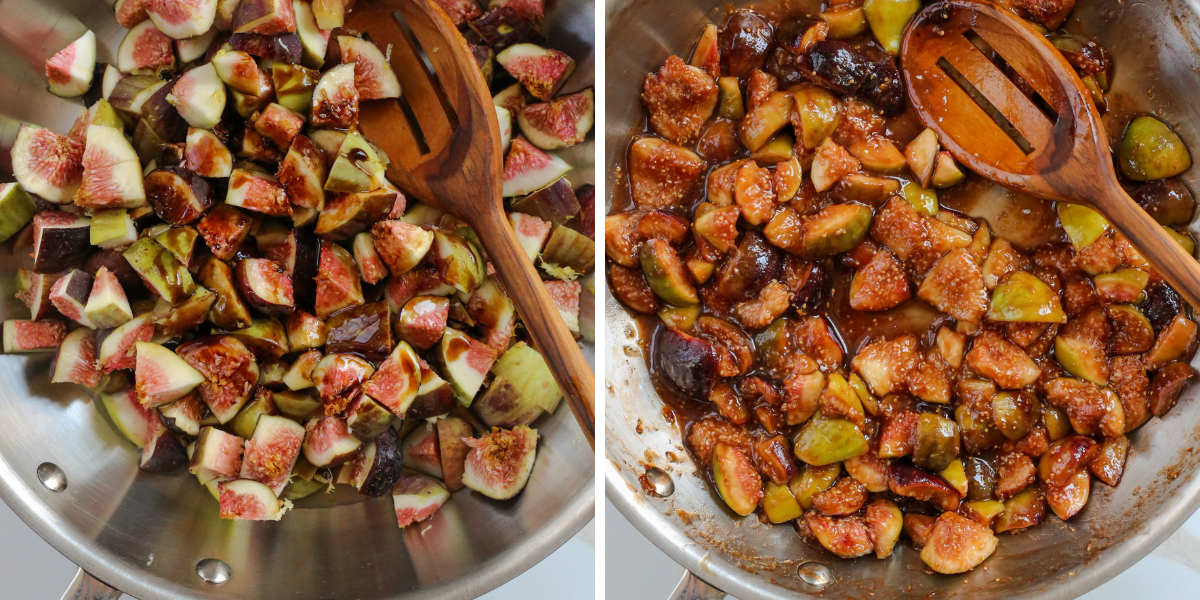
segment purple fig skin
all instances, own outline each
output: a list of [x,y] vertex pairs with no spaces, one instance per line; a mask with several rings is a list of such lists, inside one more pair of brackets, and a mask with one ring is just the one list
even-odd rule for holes
[[534,192],[525,198],[512,205],[512,211],[532,215],[556,225],[564,225],[581,212],[581,206],[568,181],[563,177],[550,185]]
[[156,214],[165,221],[174,225],[188,225],[199,219],[215,202],[213,191],[207,180],[182,167],[169,167],[155,170],[145,177],[144,184],[147,199],[154,208]]
[[[526,41],[537,43],[545,41],[529,21],[522,17],[512,7],[502,6],[488,12],[481,17],[469,23],[470,28],[480,35],[484,42],[497,52],[509,46]],[[500,32],[502,28],[508,32]]]
[[165,143],[174,143],[185,142],[188,125],[174,106],[166,99],[171,93],[175,84],[171,83],[161,87],[143,104],[142,119],[158,136]]
[[400,477],[403,464],[403,453],[397,434],[394,429],[389,427],[375,439],[376,449],[374,461],[362,486],[358,493],[373,497],[379,497],[391,492],[393,487]]
[[448,413],[456,403],[452,390],[448,382],[444,382],[443,384],[431,392],[417,396],[406,412],[406,418],[425,419]]
[[316,277],[318,272],[320,256],[320,240],[314,233],[312,227],[295,229],[295,262],[292,275],[294,306],[299,309],[314,313],[316,293]]
[[662,326],[653,343],[653,362],[652,371],[663,376],[680,391],[694,398],[707,398],[708,392],[715,381],[718,357],[715,349],[711,343]]
[[149,293],[138,274],[125,259],[122,254],[123,248],[114,248],[110,249],[100,249],[91,255],[84,264],[83,270],[94,277],[100,267],[104,267],[114,274],[130,301],[147,297]]
[[75,216],[64,213],[40,213],[34,217],[34,264],[33,273],[56,273],[70,269],[82,263],[91,250],[90,239],[90,219],[80,216]]
[[164,424],[161,429],[147,444],[142,453],[139,463],[139,468],[145,471],[159,473],[165,473],[175,471],[187,464],[188,460],[184,448]]
[[294,33],[275,35],[266,35],[250,33],[239,33],[231,35],[229,42],[233,48],[255,56],[290,64],[300,64],[302,57],[303,47],[298,34]]
[[331,316],[327,322],[327,332],[326,353],[349,353],[358,354],[371,361],[378,363],[383,361],[391,354],[393,347],[391,317],[386,302],[380,301],[345,309]]
[[108,63],[96,62],[91,81],[92,83],[87,91],[82,96],[84,106],[93,106],[102,96],[102,83],[105,71]]

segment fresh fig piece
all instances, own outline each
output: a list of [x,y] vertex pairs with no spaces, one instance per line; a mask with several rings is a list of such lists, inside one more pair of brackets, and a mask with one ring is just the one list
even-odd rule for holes
[[[158,216],[165,221],[174,225],[188,225],[200,218],[214,203],[213,190],[202,175],[182,167],[171,167],[152,171],[145,177],[144,184],[145,195]],[[214,136],[213,141],[219,145]]]
[[397,220],[385,220],[377,222],[371,229],[375,248],[392,273],[398,275],[409,271],[423,259],[432,246],[435,237],[432,231]]
[[221,509],[221,517],[228,520],[279,521],[291,507],[291,502],[281,501],[270,488],[256,481],[241,479],[237,479],[217,484]]
[[189,470],[204,484],[217,479],[235,478],[241,470],[244,442],[242,438],[213,427],[203,427],[197,437],[191,459]]
[[[544,413],[535,393],[526,393],[514,384],[501,376],[496,376],[482,396],[474,400],[471,407],[472,412],[489,427],[511,428],[521,425],[529,425]],[[557,390],[555,383],[552,387]]]
[[532,144],[521,135],[513,140],[505,161],[503,191],[504,197],[524,196],[549,185],[560,178],[571,169],[570,165],[554,154],[544,152]]
[[255,130],[274,143],[277,148],[284,149],[289,149],[292,141],[304,125],[305,117],[277,103],[270,103],[253,122]]
[[289,216],[292,211],[284,186],[275,177],[265,173],[242,169],[234,169],[229,179],[226,205],[254,212],[275,216]]
[[292,282],[282,266],[272,260],[247,258],[239,261],[235,270],[238,289],[250,305],[269,315],[286,315],[294,310]]
[[90,230],[90,240],[92,245],[102,248],[123,248],[133,243],[138,237],[137,226],[129,212],[123,209],[94,210]]
[[228,423],[248,400],[259,378],[259,368],[255,357],[241,341],[229,335],[203,337],[178,347],[177,354],[203,376],[205,381],[198,386],[202,398],[218,421],[223,424]]
[[417,391],[417,395],[406,412],[406,418],[417,419],[426,419],[447,414],[457,403],[450,385],[431,369],[423,367],[421,371],[421,384]]
[[[251,219],[245,212],[222,202],[216,206],[201,218],[196,227],[215,257],[221,260],[229,260],[233,258],[241,247],[250,230],[251,224]],[[208,287],[213,288],[213,284],[205,283]]]
[[400,341],[387,359],[379,367],[362,385],[362,391],[397,416],[404,416],[416,397],[420,387],[421,369],[416,352],[407,343]]
[[0,243],[8,240],[21,231],[30,223],[36,211],[36,207],[33,199],[19,183],[9,182],[0,184]]
[[389,272],[387,267],[377,251],[371,233],[361,232],[354,236],[352,247],[353,257],[363,281],[369,285],[374,285],[388,276]]
[[144,283],[161,297],[174,305],[188,298],[195,290],[195,284],[189,271],[168,251],[156,241],[150,238],[141,238],[126,250],[123,255],[132,267],[138,272]]
[[355,63],[346,63],[326,71],[321,77],[313,93],[311,111],[313,127],[329,127],[349,129],[357,123],[359,98],[355,80]]
[[49,81],[49,91],[58,97],[69,98],[83,95],[91,86],[96,68],[96,35],[90,30],[77,39],[46,61],[45,66],[46,77]]
[[[236,435],[245,439],[252,437],[260,417],[266,415],[272,415],[277,416],[281,414],[275,402],[276,392],[260,386],[256,391],[254,399],[248,402],[239,412],[230,424],[233,431]],[[266,370],[260,368],[260,374]],[[200,401],[202,406],[204,402]]]
[[314,10],[311,4],[302,0],[292,0],[292,4],[297,26],[297,32],[303,46],[303,65],[309,68],[320,69],[324,63],[331,31],[319,26]]
[[290,0],[242,0],[238,4],[233,16],[232,31],[236,34],[251,33],[265,35],[272,35],[296,32],[297,26],[295,14]]
[[458,399],[463,405],[468,406],[481,387],[497,357],[494,351],[486,345],[455,329],[447,327],[441,341],[439,358],[445,367],[447,378]]
[[466,459],[471,450],[466,441],[474,435],[474,429],[468,421],[462,418],[451,415],[437,421],[438,439],[443,476],[447,489],[455,491],[464,487],[462,480],[464,475]]
[[[127,76],[114,66],[116,65],[101,63],[97,65],[104,64],[103,74],[100,85],[101,98],[107,101],[110,100],[112,94],[119,82]],[[85,102],[87,99],[87,95],[85,95]]]
[[296,352],[321,348],[325,343],[327,336],[327,328],[325,322],[304,310],[297,310],[286,318],[286,325],[290,352]]
[[135,346],[136,342],[149,342],[155,333],[150,313],[145,313],[116,328],[106,332],[98,332],[97,364],[107,373],[122,369],[134,369],[136,365]]
[[444,229],[436,229],[434,233],[434,244],[431,250],[430,259],[442,282],[465,294],[471,294],[484,280],[486,273],[486,267],[482,252],[475,242],[457,233]]
[[385,181],[385,170],[389,162],[355,130],[351,130],[344,139],[337,158],[332,164],[325,186],[326,191],[341,192],[367,192],[380,189]]
[[516,79],[535,97],[542,100],[547,100],[553,97],[573,72],[576,65],[574,59],[557,50],[545,48],[531,43],[518,43],[499,52],[496,57],[497,62]]
[[115,83],[109,95],[109,102],[118,112],[128,118],[139,119],[143,114],[146,104],[152,97],[168,87],[168,82],[152,75],[123,75],[121,79]]
[[390,312],[384,300],[345,309],[332,316],[327,323],[328,330],[326,351],[330,353],[353,353],[375,362],[381,361],[388,357],[393,348]]
[[78,269],[75,269],[58,279],[53,285],[49,295],[49,302],[64,316],[71,319],[88,328],[95,328],[86,315],[86,304],[92,288],[94,279],[85,272]]
[[218,77],[234,90],[248,96],[265,98],[270,96],[273,92],[273,84],[271,78],[259,68],[257,63],[251,55],[245,52],[234,50],[220,50],[213,58],[211,63]]
[[226,103],[225,84],[218,76],[215,66],[210,62],[190,70],[177,79],[167,99],[178,111],[191,127],[202,129],[212,129],[220,122]]
[[246,441],[244,455],[239,477],[260,482],[277,494],[281,493],[287,483],[297,459],[299,458],[306,431],[304,427],[288,418],[263,414],[258,419],[252,437]]
[[411,474],[401,475],[392,491],[393,504],[397,517],[398,523],[401,528],[426,520],[432,517],[450,497],[450,492],[439,482],[423,475]]
[[499,51],[518,43],[529,41],[540,41],[541,37],[530,21],[524,18],[512,7],[502,6],[489,11],[478,18],[470,22],[470,28],[477,33],[484,42],[494,50]]
[[442,339],[445,330],[449,313],[449,301],[445,298],[436,296],[423,295],[412,298],[402,309],[395,326],[397,338],[425,351]]
[[286,194],[285,199],[296,206],[321,210],[325,205],[324,181],[327,175],[326,162],[323,152],[307,137],[298,134],[292,141],[290,148],[280,165],[276,175]]
[[115,275],[102,265],[96,273],[84,310],[84,316],[92,326],[98,329],[108,329],[120,326],[133,319],[132,311],[128,300],[123,288]]
[[523,89],[519,83],[515,83],[493,95],[493,104],[499,107],[505,108],[512,115],[520,114],[519,113],[526,103]]
[[158,76],[164,71],[172,70],[176,67],[172,39],[160,31],[152,21],[146,20],[130,28],[122,40],[117,51],[117,67],[121,72],[131,74],[146,74]]
[[83,173],[81,185],[74,197],[76,205],[86,208],[98,209],[115,208],[135,208],[145,204],[146,198],[144,191],[140,159],[121,131],[111,127],[92,125],[87,128],[86,147],[82,157]]
[[165,425],[173,431],[179,434],[195,437],[199,434],[201,428],[200,423],[208,414],[208,410],[197,392],[194,391],[169,404],[159,408],[159,412]]
[[197,286],[196,291],[186,300],[175,306],[163,301],[157,306],[154,314],[156,330],[160,335],[174,337],[190,331],[200,326],[208,315],[210,310],[217,300],[217,294],[203,287]]
[[347,413],[347,424],[352,434],[359,439],[366,441],[374,440],[386,431],[392,431],[391,426],[396,417],[392,412],[365,394],[360,393],[354,399],[349,406]]
[[389,214],[397,197],[397,192],[386,188],[380,188],[370,192],[337,193],[328,198],[315,227],[315,233],[325,239],[337,241],[349,239],[359,233],[367,230],[374,223]]
[[95,366],[95,336],[93,331],[85,327],[77,329],[64,336],[58,348],[51,370],[51,383],[74,383],[93,389],[99,386],[101,378],[101,371]]
[[144,449],[153,436],[161,430],[165,429],[157,411],[143,406],[138,402],[134,388],[129,387],[112,393],[101,393],[101,401],[107,413],[120,434],[133,443],[140,449]]
[[315,299],[318,286],[317,281],[320,265],[320,258],[321,240],[317,238],[311,229],[295,229],[296,247],[294,265],[291,270],[291,274],[293,281],[293,294],[297,308],[305,309],[315,313]]
[[536,457],[537,431],[528,427],[522,426],[509,430],[493,429],[493,431],[478,438],[471,438],[465,441],[471,449],[466,459],[462,482],[465,486],[494,499],[503,500],[512,498],[523,489],[533,468]]
[[59,278],[59,274],[44,274],[30,273],[26,268],[23,274],[29,278],[24,289],[17,292],[16,296],[30,308],[31,320],[37,321],[50,317],[54,311],[54,307],[50,300],[54,284]]
[[269,362],[278,360],[288,352],[288,340],[286,332],[281,322],[274,318],[256,318],[252,319],[251,324],[247,327],[235,331],[225,332],[241,341],[261,361]]
[[495,108],[500,133],[501,149],[503,153],[507,154],[511,146],[511,142],[513,135],[512,113],[507,109],[497,105]]
[[514,212],[535,216],[554,225],[564,225],[581,213],[581,206],[569,182],[564,178],[560,178],[552,184],[537,190],[520,200],[513,203],[510,209]]
[[60,272],[69,269],[82,262],[90,249],[90,234],[91,220],[85,216],[55,211],[44,211],[34,216],[33,223],[33,271],[40,274]]
[[440,448],[438,440],[436,426],[430,423],[426,423],[417,427],[406,436],[401,444],[404,467],[439,479],[443,478],[440,455]]
[[23,123],[19,128],[11,153],[13,173],[18,183],[28,192],[56,204],[70,203],[80,186],[83,172],[82,158],[85,146],[77,140],[61,136],[50,130]]
[[233,49],[276,62],[288,64],[299,64],[303,57],[303,47],[299,35],[292,33],[273,35],[267,35],[251,33],[236,33],[230,37],[229,44]]
[[359,98],[363,100],[391,98],[398,98],[401,93],[401,87],[390,64],[376,45],[369,41],[355,37],[340,35],[338,39],[342,63],[355,63],[355,83]]
[[326,413],[331,415],[343,415],[353,396],[365,380],[373,374],[374,368],[372,364],[355,355],[330,353],[318,362],[312,373],[312,379],[325,406]]
[[[323,319],[346,307],[362,304],[364,300],[359,276],[351,255],[344,248],[322,240],[320,255],[320,267],[316,277],[315,315]],[[300,276],[296,274],[297,281]]]
[[317,23],[320,28],[324,30],[332,30],[343,26],[348,3],[343,0],[316,0],[311,3],[313,12]]
[[312,378],[312,372],[323,356],[320,350],[308,350],[296,358],[283,377],[283,382],[290,390],[297,391],[315,387]]
[[157,344],[145,342],[136,342],[134,346],[136,358],[135,369],[135,387],[140,402],[147,407],[156,407],[171,403],[186,395],[205,380],[200,373],[169,349]]
[[518,121],[522,134],[534,145],[545,150],[570,147],[583,141],[592,127],[594,108],[593,90],[589,88],[581,92],[556,98],[543,103],[526,105],[518,115]]
[[401,476],[402,470],[402,452],[398,438],[394,430],[389,427],[364,448],[364,454],[366,471],[357,487],[361,494],[373,497],[379,497],[391,491]]
[[145,7],[145,0],[117,0],[114,4],[114,9],[117,21],[123,27],[130,28],[150,18]]
[[302,446],[304,458],[317,467],[325,467],[334,466],[345,461],[360,448],[362,442],[351,434],[345,419],[321,415],[309,420],[305,426],[306,435]]
[[186,464],[188,460],[184,448],[167,427],[162,422],[157,412],[154,412],[154,418],[158,419],[158,425],[154,428],[141,453],[139,460],[139,469],[149,472],[165,473],[177,470]]
[[215,257],[210,257],[199,270],[198,275],[201,282],[216,295],[215,301],[209,314],[209,320],[220,329],[237,330],[250,326],[251,320],[249,310],[237,292],[232,269],[225,263]]
[[218,0],[143,0],[144,9],[155,26],[164,34],[177,40],[181,40],[204,34],[212,27],[217,12]]
[[175,40],[175,48],[177,56],[180,62],[185,64],[197,62],[208,55],[211,47],[216,38],[218,31],[214,28],[210,28],[206,32],[186,38]]

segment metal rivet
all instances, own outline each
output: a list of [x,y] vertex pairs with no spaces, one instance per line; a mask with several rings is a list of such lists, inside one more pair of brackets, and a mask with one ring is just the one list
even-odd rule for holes
[[675,490],[674,482],[670,476],[664,471],[656,467],[649,467],[646,471],[645,477],[657,495],[661,497],[667,497],[672,495]]
[[217,559],[207,558],[198,562],[196,568],[196,573],[201,579],[207,583],[215,585],[221,585],[229,581],[231,577],[231,568],[225,563]]
[[808,561],[799,565],[797,573],[801,580],[808,584],[817,588],[822,588],[829,584],[832,580],[832,574],[829,568],[824,564],[814,561]]
[[61,492],[65,490],[67,486],[67,477],[60,467],[50,462],[46,462],[39,465],[36,472],[39,480],[46,488],[54,492]]

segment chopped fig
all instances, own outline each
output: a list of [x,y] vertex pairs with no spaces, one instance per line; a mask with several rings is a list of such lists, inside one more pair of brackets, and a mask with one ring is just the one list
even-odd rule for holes
[[576,65],[574,60],[564,53],[557,50],[545,48],[531,43],[518,43],[499,52],[496,57],[497,62],[512,75],[535,97],[542,100],[547,100],[553,97],[573,72]]
[[578,93],[559,97],[544,103],[526,105],[518,115],[518,123],[524,136],[532,143],[538,147],[546,150],[570,147],[583,141],[592,127],[594,106],[593,92],[590,88]]
[[352,128],[357,122],[359,97],[355,81],[355,63],[346,63],[326,71],[321,77],[313,93],[311,108],[312,119],[311,126],[318,127]]
[[375,224],[371,230],[376,249],[383,260],[394,275],[402,274],[412,269],[423,259],[430,249],[435,237],[432,231],[397,220],[384,220]]
[[92,245],[102,248],[111,248],[124,247],[131,244],[137,239],[138,233],[136,225],[128,211],[124,209],[95,210],[90,227],[90,240]]
[[513,8],[506,6],[501,6],[489,11],[480,17],[470,22],[470,26],[490,48],[499,51],[515,44],[531,40],[541,39],[538,32],[530,21],[524,18]]
[[358,268],[363,281],[369,285],[374,285],[388,276],[389,272],[387,267],[377,251],[371,233],[361,232],[354,236],[352,247],[355,262]]
[[187,169],[202,177],[215,178],[228,177],[232,171],[233,155],[220,140],[210,131],[194,128],[189,128],[187,136],[185,155],[185,165]]
[[211,62],[202,66],[194,68],[186,73],[176,81],[167,99],[175,107],[190,126],[200,129],[211,129],[217,125],[220,120],[225,107],[226,97],[224,83],[218,76],[215,68]]
[[153,436],[165,428],[157,411],[142,405],[138,402],[134,388],[129,387],[113,393],[101,393],[101,400],[109,417],[120,433],[140,449],[144,449]]
[[478,438],[471,438],[465,441],[472,448],[466,459],[462,481],[465,486],[489,497],[501,500],[512,498],[523,489],[533,468],[536,457],[537,432],[529,427],[521,426],[510,430],[497,429]]
[[101,372],[95,365],[95,333],[86,327],[76,329],[64,337],[58,347],[57,352],[51,371],[51,383],[74,383],[90,388],[97,388],[101,381]]
[[230,37],[229,46],[235,50],[240,51],[272,61],[288,64],[299,64],[303,56],[303,47],[299,35],[292,33],[273,35],[267,35],[251,33],[236,33]]
[[402,473],[402,450],[396,432],[388,427],[368,445],[368,450],[363,452],[369,460],[365,463],[366,471],[357,487],[361,494],[373,497],[379,497],[389,492],[400,478]]
[[169,223],[176,225],[186,225],[198,220],[214,203],[212,189],[202,175],[180,167],[153,170],[144,180],[145,195],[159,217]]
[[439,482],[423,475],[411,474],[400,475],[392,491],[393,503],[399,526],[402,528],[428,519],[433,516],[450,497],[450,492]]
[[526,393],[503,377],[496,376],[482,396],[472,402],[471,411],[488,426],[507,428],[530,424],[545,412],[536,401],[536,394]]
[[28,283],[22,282],[25,288],[17,292],[16,296],[30,308],[31,320],[42,320],[52,315],[55,308],[51,302],[50,297],[53,291],[53,286],[59,278],[59,274],[43,274],[31,273],[26,269],[22,269],[19,273],[19,277],[28,277]]
[[120,130],[108,126],[92,125],[87,128],[86,147],[82,157],[83,173],[81,186],[74,196],[75,204],[87,208],[134,208],[145,204],[146,198],[143,186],[141,163],[138,156]]
[[117,21],[122,27],[131,28],[141,22],[147,20],[149,16],[145,8],[145,0],[117,0],[114,4],[114,9]]
[[173,431],[180,434],[194,437],[198,435],[201,428],[200,423],[209,413],[198,393],[194,391],[169,404],[159,408],[159,412],[165,425]]
[[217,479],[235,478],[241,470],[244,442],[242,438],[212,427],[205,427],[200,430],[193,449],[189,470],[204,484]]
[[360,448],[362,442],[351,434],[344,419],[322,415],[309,420],[305,426],[306,435],[302,446],[304,458],[317,467],[325,467],[334,466],[345,461]]
[[176,52],[181,63],[191,63],[196,62],[203,58],[208,54],[213,42],[216,38],[218,31],[210,27],[206,32],[190,37],[182,39],[176,39],[175,44]]
[[544,285],[564,322],[572,333],[578,335],[580,311],[579,301],[582,288],[580,282],[554,281],[546,281]]
[[343,308],[364,303],[360,279],[352,257],[346,250],[330,242],[322,241],[320,253],[320,267],[316,277],[316,288],[315,313],[318,318],[325,318]]
[[295,32],[298,28],[291,0],[242,0],[238,4],[232,20],[232,31],[236,34],[251,33],[265,35],[272,35]]
[[179,40],[201,35],[208,31],[212,26],[217,12],[218,0],[142,0],[144,9],[155,26],[169,37]]
[[992,531],[978,522],[953,512],[944,512],[937,519],[921,552],[921,559],[937,573],[952,574],[967,572],[976,567],[995,551],[998,541]]
[[96,273],[84,310],[84,315],[91,325],[98,329],[108,329],[117,327],[126,323],[133,319],[132,311],[124,290],[114,274],[102,265]]
[[145,107],[151,98],[168,88],[168,82],[151,75],[128,75],[121,78],[114,86],[109,97],[110,104],[118,111],[124,115],[136,119],[142,117],[145,111]]
[[306,208],[323,209],[325,204],[324,183],[326,176],[326,164],[324,155],[307,136],[297,135],[292,141],[291,145],[277,172],[278,179],[286,191],[286,199],[297,206]]
[[265,173],[239,169],[234,169],[229,179],[226,205],[238,207],[247,210],[274,216],[289,216],[292,211],[285,188],[275,177]]
[[260,482],[277,494],[281,493],[287,482],[300,453],[305,434],[305,428],[288,418],[262,414],[258,419],[252,437],[246,441],[244,455],[239,477]]
[[287,317],[286,324],[289,341],[289,351],[296,352],[311,349],[318,349],[324,345],[327,335],[327,329],[324,321],[303,310],[298,310]]
[[270,77],[260,70],[254,58],[245,52],[233,50],[221,50],[213,58],[211,62],[219,78],[236,91],[254,97],[267,97],[272,93],[273,85]]
[[235,270],[238,289],[250,305],[269,315],[286,315],[294,310],[291,279],[280,265],[272,260],[247,258],[239,261]]
[[338,241],[352,238],[356,234],[364,231],[381,218],[389,214],[397,197],[397,192],[386,188],[380,188],[370,192],[337,193],[328,198],[316,224],[315,233],[325,239]]
[[216,297],[209,316],[210,321],[219,328],[233,330],[248,327],[251,323],[251,317],[248,309],[237,292],[233,276],[233,271],[227,264],[212,256],[199,270],[198,276],[203,284],[213,291]]
[[252,319],[251,323],[248,327],[235,331],[227,332],[247,346],[259,360],[267,362],[276,361],[288,352],[288,341],[287,334],[281,322],[274,318],[261,318],[257,317]]
[[442,282],[465,294],[471,294],[484,279],[486,271],[482,252],[475,242],[457,233],[443,229],[436,229],[434,233],[434,244],[431,250],[430,258]]
[[563,177],[553,183],[532,193],[524,198],[512,204],[511,209],[514,213],[522,213],[540,218],[555,225],[564,225],[581,213],[582,209],[578,200],[568,181]]
[[318,363],[323,357],[321,350],[308,350],[296,358],[283,377],[283,382],[290,390],[297,391],[314,387],[314,383],[312,379],[312,373]]
[[[319,72],[302,66],[275,62],[271,67],[271,75],[275,86],[276,103],[289,111],[306,115],[310,112],[313,92],[320,76]],[[267,123],[275,122],[271,129],[278,130],[280,125],[295,123],[295,118],[282,113],[277,117],[268,120]],[[266,136],[274,138],[275,134],[267,133],[271,130],[265,129],[260,131]],[[277,144],[281,150],[287,150],[286,146]],[[298,128],[290,134],[294,136]],[[299,124],[303,124],[302,116]],[[261,119],[255,118],[256,123]]]
[[417,427],[406,436],[401,444],[404,467],[441,479],[443,475],[440,456],[440,449],[436,426],[430,423],[425,423]]
[[223,424],[233,419],[252,394],[259,375],[259,368],[254,356],[242,342],[231,336],[213,336],[186,343],[177,350],[178,355],[201,374],[206,380],[198,386],[201,396],[219,422]]
[[398,98],[402,90],[391,66],[377,46],[372,42],[356,37],[341,35],[338,39],[342,63],[355,63],[355,83],[359,98],[365,100],[391,98]]
[[445,298],[436,296],[423,295],[415,297],[408,301],[401,310],[395,326],[396,334],[399,339],[423,350],[429,349],[442,338],[446,327],[449,311],[449,301]]
[[277,391],[272,393],[272,400],[278,411],[283,415],[295,420],[303,422],[311,417],[320,413],[321,403],[319,399],[307,390],[299,391]]
[[421,374],[421,383],[416,396],[406,413],[406,418],[417,420],[430,418],[446,414],[457,404],[450,384],[442,379],[436,372],[426,367],[422,367]]
[[395,415],[382,405],[365,394],[361,393],[356,396],[349,406],[347,413],[347,424],[352,434],[359,439],[366,441],[374,440],[386,431],[390,431]]
[[365,140],[357,130],[351,130],[344,139],[337,158],[332,164],[324,189],[328,191],[341,192],[367,192],[380,189],[384,185],[387,160],[374,147]]
[[512,141],[510,150],[505,160],[503,194],[506,197],[526,195],[549,185],[560,178],[571,169],[570,165],[556,155],[542,151],[520,135]]
[[136,366],[135,347],[136,342],[149,342],[155,334],[150,312],[138,316],[126,323],[110,331],[98,333],[97,365],[107,373],[122,369],[132,369]]
[[156,407],[171,403],[186,395],[205,380],[200,373],[170,350],[160,345],[146,342],[135,342],[136,359],[135,370],[136,389],[139,401],[145,406]]
[[374,371],[372,364],[356,356],[345,354],[337,354],[331,353],[320,360],[312,372],[312,379],[329,413],[342,413],[352,398],[353,394]]
[[[330,28],[323,28],[319,24],[312,5],[302,0],[292,0],[293,9],[297,25],[297,31],[303,47],[303,65],[316,70],[324,64],[328,44],[331,33]],[[340,3],[342,0],[333,0]]]
[[8,240],[20,232],[30,223],[36,211],[36,207],[33,199],[19,183],[10,182],[0,184],[0,224],[0,242]]
[[[223,203],[216,206],[201,218],[196,227],[215,257],[221,260],[229,260],[235,256],[249,232],[251,224],[251,218],[244,212],[232,206]],[[206,283],[210,287],[214,287],[210,284]]]
[[75,269],[58,279],[53,285],[49,295],[49,302],[64,316],[71,319],[88,328],[95,328],[86,314],[86,306],[94,281],[93,277],[78,269]]
[[270,488],[256,481],[241,479],[217,483],[222,518],[228,520],[279,521],[291,506],[290,501],[281,501]]
[[69,98],[83,95],[91,86],[96,68],[96,41],[94,32],[88,30],[85,34],[67,46],[46,61],[45,71],[49,84],[49,91],[58,97]]
[[304,125],[305,117],[277,103],[270,103],[253,122],[254,129],[271,141],[280,149],[289,149],[292,141]]
[[83,261],[90,249],[90,235],[91,219],[84,216],[55,211],[43,211],[34,216],[32,229],[33,253],[33,272],[39,274],[58,273],[74,267]]
[[156,241],[150,238],[141,238],[122,253],[129,263],[138,273],[145,284],[173,305],[187,299],[195,291],[195,284],[189,271],[168,251]]
[[330,353],[351,353],[360,355],[372,361],[383,361],[393,350],[390,312],[384,300],[349,308],[334,315],[328,320],[328,329],[326,351]]
[[439,357],[446,370],[447,378],[460,402],[468,407],[478,391],[496,359],[496,353],[486,345],[455,329],[448,327],[442,337]]
[[70,203],[80,186],[83,172],[82,160],[84,145],[77,140],[59,135],[50,130],[23,123],[19,128],[11,153],[13,173],[17,181],[25,190],[50,202],[59,204]]
[[122,40],[117,51],[117,67],[122,73],[159,75],[164,71],[175,69],[175,57],[172,39],[160,31],[152,21],[146,20],[130,28]]

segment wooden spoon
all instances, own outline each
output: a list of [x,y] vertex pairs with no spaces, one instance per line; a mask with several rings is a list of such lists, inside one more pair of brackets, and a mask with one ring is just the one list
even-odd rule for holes
[[[503,163],[499,127],[491,95],[465,40],[444,12],[429,0],[358,1],[347,17],[345,28],[365,32],[386,53],[390,51],[390,62],[402,86],[404,99],[415,116],[416,129],[397,100],[364,101],[360,108],[359,129],[371,142],[386,152],[391,161],[386,175],[407,193],[466,222],[475,230],[515,308],[547,363],[587,439],[594,449],[594,375],[512,230],[503,206],[502,189]],[[415,42],[399,25],[397,10],[415,37]],[[418,48],[423,48],[434,73],[428,71]]]
[[[1099,211],[1152,263],[1157,271],[1192,305],[1200,308],[1200,265],[1124,192],[1117,180],[1107,138],[1097,110],[1074,69],[1046,37],[1010,11],[985,2],[969,0],[945,0],[926,6],[907,26],[901,47],[901,66],[907,81],[909,98],[922,122],[937,133],[941,142],[956,160],[997,184],[1044,199],[1086,205]],[[1045,113],[967,36],[977,36],[1029,85],[1049,107]]]

